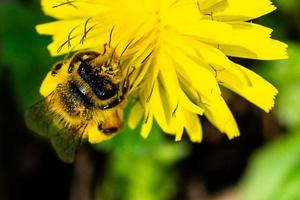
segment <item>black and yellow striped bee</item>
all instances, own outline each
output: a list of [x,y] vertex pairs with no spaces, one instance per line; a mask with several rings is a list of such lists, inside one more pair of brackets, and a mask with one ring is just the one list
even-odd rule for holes
[[49,138],[60,159],[66,162],[73,162],[76,150],[85,139],[92,143],[97,143],[110,138],[121,130],[123,126],[123,111],[126,104],[126,97],[129,87],[128,79],[123,75],[119,58],[115,55],[115,49],[105,46],[103,53],[92,51],[85,51],[77,53],[72,57],[54,65],[52,69],[47,75],[41,87],[40,92],[45,98],[27,110],[25,114],[25,120],[28,127],[33,131],[41,135]]

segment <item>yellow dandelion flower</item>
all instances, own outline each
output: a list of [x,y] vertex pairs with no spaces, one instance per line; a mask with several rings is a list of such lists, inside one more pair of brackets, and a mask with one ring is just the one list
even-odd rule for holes
[[203,139],[200,121],[198,115],[203,115],[223,133],[231,139],[239,135],[238,127],[232,114],[221,95],[220,85],[230,89],[267,112],[272,108],[277,91],[272,85],[250,70],[230,60],[229,56],[235,57],[265,60],[283,59],[287,58],[286,50],[287,44],[271,39],[272,29],[250,22],[254,19],[271,12],[276,9],[270,0],[124,0],[41,0],[42,8],[46,14],[59,20],[37,26],[37,30],[40,34],[51,35],[54,41],[47,47],[53,56],[65,54],[75,50],[88,49],[97,49],[107,42],[107,36],[113,31],[111,44],[119,55],[125,49],[122,55],[123,62],[122,67],[131,67],[135,69],[130,79],[133,84],[133,89],[137,99],[132,107],[128,123],[131,128],[135,128],[143,118],[141,133],[143,137],[148,137],[154,119],[158,123],[164,132],[175,135],[177,141],[180,140],[185,129],[192,141],[199,142]]

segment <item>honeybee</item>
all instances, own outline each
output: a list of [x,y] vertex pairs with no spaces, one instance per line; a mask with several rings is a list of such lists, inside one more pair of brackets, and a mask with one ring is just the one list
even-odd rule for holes
[[45,98],[27,110],[25,114],[25,120],[28,128],[42,136],[48,137],[61,160],[65,162],[73,162],[77,148],[86,140],[92,143],[96,143],[111,138],[121,130],[124,124],[123,119],[123,111],[126,104],[126,98],[129,88],[128,75],[124,78],[121,67],[120,60],[115,54],[115,49],[110,47],[105,46],[103,53],[92,51],[85,51],[77,53],[72,57],[54,65],[52,69],[47,75],[41,86],[40,91]]

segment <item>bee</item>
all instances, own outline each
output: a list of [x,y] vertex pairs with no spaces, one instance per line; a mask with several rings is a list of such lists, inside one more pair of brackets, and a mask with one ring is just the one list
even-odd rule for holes
[[56,63],[46,77],[41,85],[40,92],[45,98],[28,109],[25,114],[25,121],[28,128],[42,136],[49,138],[60,159],[66,162],[73,162],[76,151],[81,144],[87,140],[92,143],[97,143],[110,138],[117,134],[121,130],[124,125],[123,118],[123,111],[126,105],[126,98],[129,88],[128,76],[123,76],[122,70],[119,57],[115,55],[115,49],[110,47],[104,46],[104,52],[100,53],[96,51],[85,51],[77,53],[72,57],[61,62]]

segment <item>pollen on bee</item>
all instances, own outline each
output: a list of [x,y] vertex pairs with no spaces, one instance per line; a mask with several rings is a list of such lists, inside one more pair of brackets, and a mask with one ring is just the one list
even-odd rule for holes
[[79,114],[77,115],[82,115],[83,113],[83,112],[87,109],[81,106],[76,107],[74,109],[75,113]]

